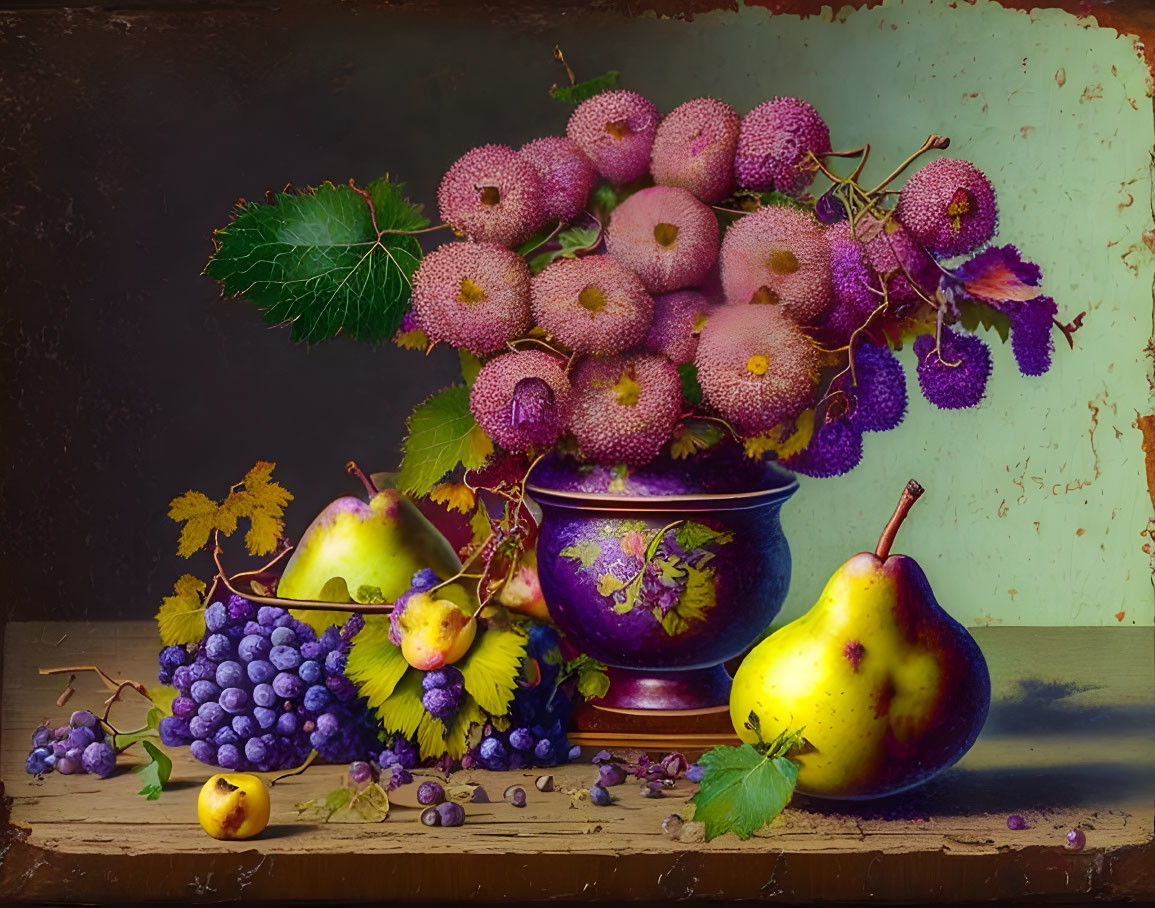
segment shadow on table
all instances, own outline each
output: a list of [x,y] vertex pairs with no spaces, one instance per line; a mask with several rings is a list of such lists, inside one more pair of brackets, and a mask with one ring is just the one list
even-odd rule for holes
[[315,827],[308,824],[274,824],[266,827],[259,835],[259,840],[279,839],[286,838],[307,833]]
[[1081,704],[1071,699],[1080,693],[1097,689],[1096,686],[1029,678],[1020,680],[1011,695],[992,702],[983,734],[990,735],[1027,733],[1063,733],[1100,730],[1114,732],[1155,728],[1155,703],[1122,705]]
[[978,769],[952,768],[917,789],[889,797],[870,801],[837,802],[797,795],[791,803],[792,808],[814,813],[837,815],[845,814],[870,819],[913,820],[961,814],[1013,812],[1028,809],[1042,809],[1104,803],[1152,792],[1155,787],[1150,768],[1130,764],[1095,762],[1047,767],[1005,767]]

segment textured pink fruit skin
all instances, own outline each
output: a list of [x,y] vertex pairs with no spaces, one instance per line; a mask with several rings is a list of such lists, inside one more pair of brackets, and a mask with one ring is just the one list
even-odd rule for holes
[[700,98],[683,103],[664,118],[658,128],[652,148],[650,170],[657,184],[684,188],[706,203],[718,202],[729,194],[734,186],[734,158],[737,147],[740,117],[728,104],[711,98]]
[[[437,193],[441,218],[457,232],[478,241],[486,241],[512,247],[522,242],[534,233],[544,222],[541,180],[533,164],[508,146],[492,144],[474,148],[456,161],[445,175]],[[499,199],[493,206],[483,203],[481,190],[488,187],[498,189]]]
[[849,220],[836,223],[826,228],[825,234],[831,249],[831,272],[835,302],[827,314],[822,326],[828,337],[840,343],[845,343],[853,331],[863,325],[882,300],[874,291],[880,289],[880,283],[871,268],[863,244],[854,237]]
[[[608,358],[592,357],[583,360],[573,372],[574,404],[569,427],[585,457],[598,463],[640,466],[653,459],[670,438],[681,409],[681,380],[674,365],[663,357],[651,354],[630,354]],[[619,382],[623,371],[627,371],[640,387],[637,403],[629,406],[619,403],[613,386]]]
[[[567,125],[567,136],[575,142],[593,162],[599,174],[616,184],[629,182],[642,176],[649,170],[651,149],[660,119],[657,109],[650,101],[635,92],[625,90],[606,91],[586,100],[575,109]],[[607,125],[624,134],[619,137],[607,129]]]
[[806,162],[808,150],[820,158],[831,150],[829,129],[822,118],[812,106],[797,98],[775,98],[751,110],[741,121],[735,161],[735,173],[738,185],[742,188],[757,191],[775,190],[795,196],[813,182],[815,172],[797,166]]
[[[613,210],[605,243],[609,254],[639,276],[647,290],[653,293],[664,293],[694,285],[704,277],[717,258],[720,240],[717,220],[712,210],[686,189],[668,186],[654,186],[634,193]],[[677,227],[677,234],[671,245],[663,246],[655,236],[655,229],[660,223]]]
[[[901,190],[896,211],[899,220],[915,240],[936,256],[947,257],[971,252],[991,239],[997,230],[997,209],[994,189],[987,177],[968,160],[943,158],[930,162],[914,174]],[[959,190],[968,194],[968,212],[959,216],[957,230],[949,209]]]
[[[766,206],[737,220],[726,232],[719,256],[723,286],[727,304],[749,304],[763,287],[778,296],[778,302],[768,307],[778,309],[802,325],[820,320],[834,300],[830,269],[830,247],[818,222],[809,214],[796,209],[778,206]],[[793,255],[798,268],[790,274],[773,270],[774,256],[784,252]]]
[[[541,328],[576,352],[608,355],[622,352],[640,342],[648,330],[653,317],[654,303],[638,276],[609,255],[594,255],[576,259],[559,259],[534,277],[531,283],[531,312]],[[582,291],[591,287],[599,289],[604,297],[605,307],[600,311],[591,311],[579,303]]]
[[712,306],[701,292],[692,289],[678,291],[655,297],[655,314],[653,323],[643,343],[644,348],[664,355],[676,365],[681,365],[692,361],[697,350],[701,327],[695,328],[696,323],[703,325],[708,319]]
[[865,216],[855,226],[855,236],[863,244],[871,267],[875,273],[873,285],[881,291],[881,276],[890,275],[887,285],[889,301],[904,304],[917,304],[926,296],[931,296],[938,285],[940,272],[935,262],[900,223],[890,216],[884,221],[872,216]]
[[[530,270],[524,259],[511,250],[493,243],[450,242],[439,247],[425,257],[413,278],[412,302],[419,326],[433,342],[443,341],[479,354],[494,352],[529,329],[531,322],[529,303]],[[463,280],[468,280],[482,289],[485,298],[472,302],[461,300]]]
[[[817,351],[798,327],[773,307],[727,305],[713,310],[702,332],[694,361],[705,400],[743,433],[751,435],[761,433],[797,416],[814,402],[817,389],[818,366]],[[752,373],[747,366],[753,356],[765,356],[768,366],[762,375]]]
[[[487,362],[477,375],[470,393],[470,409],[483,431],[495,442],[510,451],[521,452],[534,445],[549,445],[555,441],[569,420],[572,403],[572,388],[564,370],[564,364],[555,356],[543,350],[527,350],[507,353]],[[518,382],[527,378],[539,378],[547,383],[553,393],[553,404],[548,420],[532,425],[513,425],[511,403]]]
[[544,220],[571,221],[585,210],[586,202],[597,181],[597,172],[592,162],[575,142],[566,137],[544,137],[525,144],[518,153],[535,167],[542,184],[542,208]]

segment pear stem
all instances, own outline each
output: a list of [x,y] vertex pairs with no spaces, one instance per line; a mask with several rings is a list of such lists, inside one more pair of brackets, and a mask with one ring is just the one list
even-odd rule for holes
[[881,559],[886,559],[899,529],[912,506],[925,491],[923,487],[914,479],[910,479],[904,489],[893,514],[883,530],[874,554]]
[[363,482],[371,498],[379,493],[379,490],[372,481],[358,466],[354,461],[349,461],[345,468],[348,473],[357,477]]

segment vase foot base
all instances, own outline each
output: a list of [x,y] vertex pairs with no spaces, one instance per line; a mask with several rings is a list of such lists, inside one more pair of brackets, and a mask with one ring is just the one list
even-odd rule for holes
[[728,706],[696,710],[625,710],[601,708],[590,703],[582,703],[575,709],[568,737],[571,743],[593,748],[622,749],[637,749],[662,755],[675,751],[683,752],[691,761],[709,748],[719,745],[736,745],[741,743],[730,723]]
[[612,666],[608,667],[609,689],[605,697],[595,702],[596,706],[605,710],[672,711],[691,711],[706,710],[727,706],[731,687],[731,678],[722,664],[702,669],[663,671],[647,671],[621,668]]

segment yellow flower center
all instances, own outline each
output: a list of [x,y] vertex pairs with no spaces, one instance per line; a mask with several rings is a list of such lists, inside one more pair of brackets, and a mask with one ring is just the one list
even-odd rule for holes
[[458,301],[469,304],[477,303],[486,299],[486,294],[482,287],[468,277],[461,279],[460,287],[457,297]]
[[747,360],[746,367],[747,371],[754,375],[760,376],[765,374],[768,370],[769,366],[769,361],[764,355],[758,354],[754,354]]

